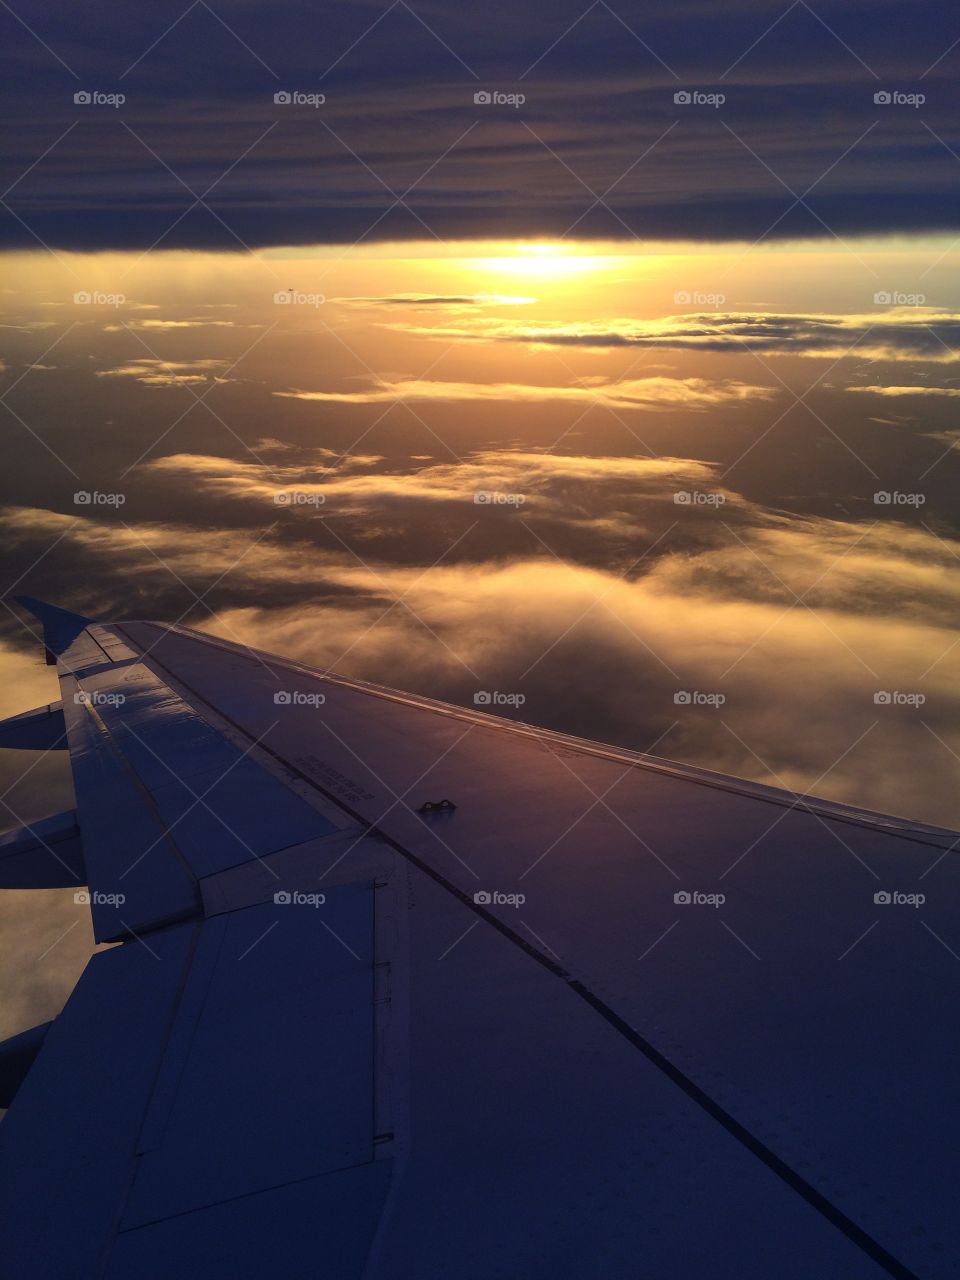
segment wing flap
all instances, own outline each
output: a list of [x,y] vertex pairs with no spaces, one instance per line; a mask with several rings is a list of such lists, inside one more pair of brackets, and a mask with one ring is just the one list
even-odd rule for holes
[[0,835],[0,889],[32,889],[62,887],[78,888],[87,882],[82,842],[75,811],[68,811],[13,830]]
[[373,1148],[372,885],[334,889],[318,907],[272,902],[217,918],[205,924],[184,995],[175,1036],[171,1038],[138,1147],[137,1169],[121,1230],[371,1160]]
[[157,1072],[196,930],[185,926],[151,937],[150,949],[137,942],[94,955],[63,1011],[52,1024],[38,1056],[0,1127],[0,1168],[3,1172],[3,1211],[0,1217],[0,1254],[9,1275],[82,1277],[99,1275],[114,1234],[117,1209],[125,1197],[132,1151],[142,1118],[143,1106]]
[[8,718],[0,722],[0,747],[21,750],[67,750],[65,721],[61,704],[56,702]]

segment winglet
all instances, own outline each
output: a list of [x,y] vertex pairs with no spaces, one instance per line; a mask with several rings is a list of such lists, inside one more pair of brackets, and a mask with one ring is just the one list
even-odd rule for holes
[[48,666],[55,664],[57,657],[64,652],[89,623],[93,620],[84,616],[38,600],[29,596],[15,596],[16,601],[28,610],[41,622]]

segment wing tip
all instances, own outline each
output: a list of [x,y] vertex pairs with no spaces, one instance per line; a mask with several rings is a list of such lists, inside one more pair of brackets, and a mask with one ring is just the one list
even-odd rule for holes
[[64,652],[78,635],[94,620],[84,615],[57,606],[28,595],[16,595],[13,599],[41,622],[43,629],[43,641],[48,654],[58,656]]

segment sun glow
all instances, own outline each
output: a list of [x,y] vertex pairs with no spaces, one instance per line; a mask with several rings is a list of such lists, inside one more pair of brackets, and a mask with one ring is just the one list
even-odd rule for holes
[[522,243],[515,246],[513,256],[479,258],[474,260],[474,264],[492,272],[517,277],[543,280],[560,279],[602,269],[609,266],[613,260],[605,255],[586,253],[559,243]]

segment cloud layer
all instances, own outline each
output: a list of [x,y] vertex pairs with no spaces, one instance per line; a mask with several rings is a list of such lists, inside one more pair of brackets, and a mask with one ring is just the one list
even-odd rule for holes
[[[217,524],[123,523],[26,508],[3,512],[0,522],[11,545],[42,548],[58,537],[74,582],[99,581],[100,600],[83,604],[93,612],[187,617],[225,635],[364,678],[468,703],[478,688],[525,692],[524,719],[643,749],[661,735],[660,754],[740,775],[947,824],[960,821],[952,783],[958,703],[959,544],[929,529],[795,517],[763,509],[720,487],[712,464],[686,459],[632,459],[495,450],[478,453],[461,464],[435,464],[408,473],[346,472],[319,462],[311,478],[289,462],[276,469],[214,456],[171,455],[149,466],[155,484],[186,482],[200,504],[216,503]],[[390,535],[371,540],[371,533],[404,509],[429,523],[431,510],[466,513],[424,558],[411,560]],[[275,510],[278,484],[325,495],[321,506]],[[721,710],[679,706],[674,696],[685,689],[724,694]],[[523,505],[476,504],[473,489],[524,494]],[[492,537],[507,526],[523,536],[509,555],[491,555]],[[230,512],[257,508],[268,510],[255,528],[230,527]],[[883,690],[924,695],[921,707],[877,703]],[[562,554],[563,539],[576,533],[580,564]]]
[[458,327],[420,327],[412,331],[427,337],[611,350],[621,348],[662,349],[714,353],[743,353],[749,351],[765,354],[838,359],[847,354],[866,359],[920,359],[946,363],[960,359],[960,313],[923,307],[879,309],[871,314],[791,314],[772,311],[746,312],[717,311],[676,315],[647,320],[621,318],[574,324],[559,321],[541,325],[480,321]]
[[604,405],[624,409],[702,409],[720,405],[767,398],[776,393],[769,388],[732,380],[712,381],[699,378],[680,379],[662,376],[611,381],[600,378],[586,379],[575,385],[558,386],[510,383],[449,382],[419,378],[376,379],[368,388],[345,391],[275,391],[275,395],[309,401],[367,404],[392,403],[399,400],[445,402],[461,400],[521,403],[557,401]]
[[418,7],[339,4],[315,12],[286,0],[271,6],[249,0],[221,21],[203,4],[172,16],[158,0],[123,10],[94,3],[75,13],[58,7],[6,23],[3,70],[14,120],[2,187],[15,186],[0,231],[7,244],[92,247],[170,244],[224,248],[384,239],[560,236],[753,240],[766,236],[844,236],[863,231],[955,228],[954,80],[958,63],[955,35],[934,0],[884,8],[880,20],[865,21],[861,6],[773,6],[762,0],[717,8],[692,0],[630,13],[568,0],[549,6],[499,2],[481,12],[428,2]]

